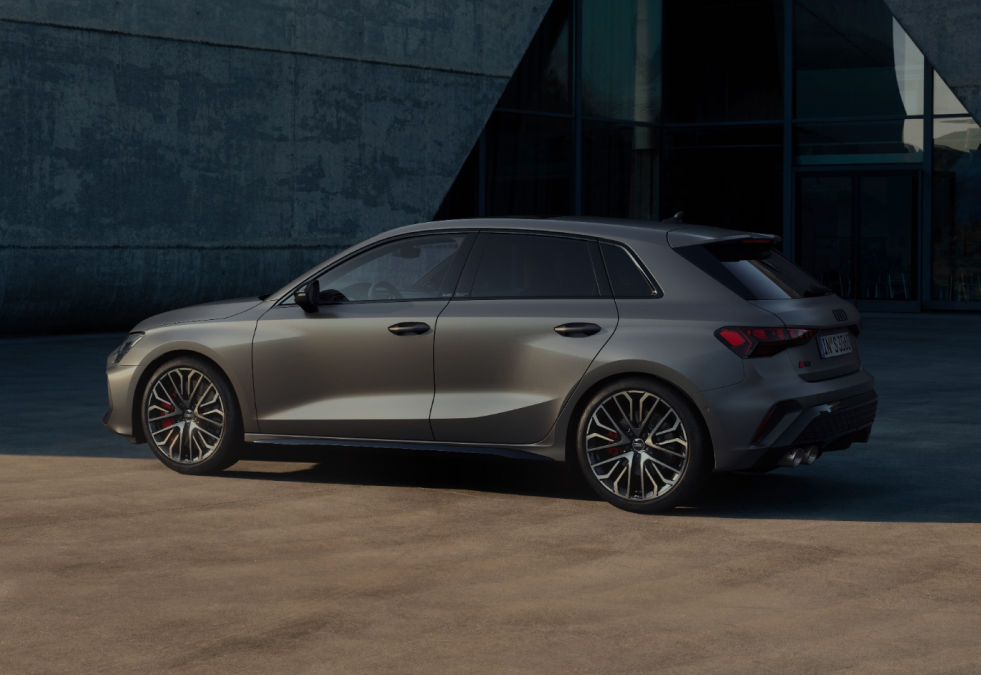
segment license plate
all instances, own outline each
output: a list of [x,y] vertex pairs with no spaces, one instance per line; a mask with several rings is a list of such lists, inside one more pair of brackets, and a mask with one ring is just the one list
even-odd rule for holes
[[844,332],[828,335],[820,336],[818,341],[821,358],[830,358],[850,353],[854,350],[848,332]]

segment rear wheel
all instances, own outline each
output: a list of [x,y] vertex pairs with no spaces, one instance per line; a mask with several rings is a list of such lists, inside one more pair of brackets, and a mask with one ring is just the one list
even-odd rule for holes
[[577,457],[586,481],[597,494],[614,505],[629,511],[651,513],[668,510],[691,499],[701,486],[710,466],[710,448],[696,412],[690,403],[672,388],[656,380],[638,377],[619,380],[598,391],[585,405],[576,433]]
[[192,357],[180,357],[162,364],[150,378],[142,399],[141,414],[146,439],[156,456],[168,467],[178,472],[190,474],[205,474],[220,471],[237,461],[242,442],[242,424],[235,397],[227,378],[213,366],[204,360]]

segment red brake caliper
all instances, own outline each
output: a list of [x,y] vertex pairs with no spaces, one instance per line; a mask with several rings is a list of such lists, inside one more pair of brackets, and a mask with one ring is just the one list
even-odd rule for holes
[[[608,435],[612,441],[617,441],[619,438],[619,434],[615,432],[609,432]],[[616,456],[615,455],[619,454],[620,450],[616,447],[609,448],[609,454]]]
[[[161,428],[166,428],[172,426],[176,421],[172,418],[161,421]],[[173,411],[173,406],[165,402],[161,402],[161,406],[169,411]]]

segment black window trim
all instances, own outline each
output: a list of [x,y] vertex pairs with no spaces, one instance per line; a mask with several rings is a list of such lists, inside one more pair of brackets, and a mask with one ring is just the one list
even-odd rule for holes
[[[480,228],[477,233],[452,298],[453,301],[520,300],[588,300],[613,299],[612,290],[599,247],[600,240],[595,237],[570,233],[519,228]],[[480,244],[480,234],[504,234],[534,236],[541,236],[582,241],[590,245],[588,250],[599,295],[595,296],[499,296],[474,298],[470,296],[476,276],[476,272],[483,255],[483,250]]]
[[288,291],[275,303],[274,307],[296,306],[293,298],[296,290],[343,264],[362,254],[392,243],[415,238],[446,235],[445,236],[463,235],[464,239],[456,255],[460,259],[457,264],[456,281],[450,285],[451,291],[449,295],[436,298],[409,298],[374,300],[357,300],[344,302],[343,305],[415,302],[448,301],[452,300],[458,283],[469,259],[470,253],[480,231],[472,229],[449,229],[445,230],[430,230],[408,233],[388,238],[367,247],[358,248],[342,258],[326,266],[319,267]]
[[612,279],[609,275],[609,271],[606,266],[606,262],[601,250],[601,261],[608,278],[609,287],[612,295],[615,299],[622,300],[646,300],[659,299],[664,296],[663,290],[657,282],[654,276],[641,261],[631,248],[621,242],[607,239],[598,239],[599,244],[606,244],[617,247],[623,250],[641,273],[651,285],[654,291],[654,295],[642,297],[628,297],[618,298],[613,289]]

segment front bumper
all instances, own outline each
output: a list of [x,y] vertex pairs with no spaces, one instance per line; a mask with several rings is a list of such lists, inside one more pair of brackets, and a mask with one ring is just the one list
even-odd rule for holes
[[138,366],[112,365],[111,358],[107,365],[106,375],[108,388],[109,408],[103,418],[103,424],[110,430],[125,437],[132,442],[136,443],[143,442],[141,429],[134,429],[133,416],[133,399],[142,371],[142,367]]

